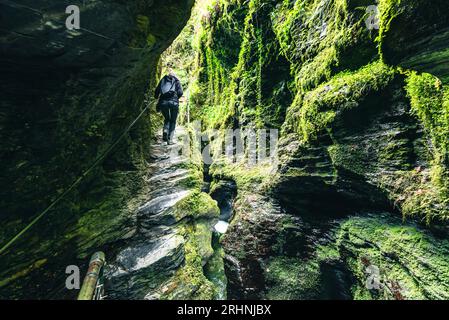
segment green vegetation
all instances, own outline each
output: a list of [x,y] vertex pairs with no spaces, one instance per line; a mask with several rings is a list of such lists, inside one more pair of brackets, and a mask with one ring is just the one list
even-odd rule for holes
[[233,0],[231,1],[210,1],[207,5],[203,0],[198,6],[202,7],[200,17],[193,19],[195,33],[195,39],[191,42],[196,54],[196,66],[190,78],[190,111],[193,118],[201,119],[206,127],[210,128],[231,127],[239,122],[243,124],[253,123],[258,126],[268,125],[278,127],[282,124],[286,108],[291,98],[288,90],[289,72],[288,62],[279,54],[279,49],[271,25],[270,15],[275,4],[273,0],[266,3],[256,0],[247,1]]
[[[267,299],[307,299],[345,297],[345,290],[355,300],[406,300],[429,299],[447,299],[448,293],[447,276],[449,243],[445,240],[441,241],[435,239],[430,234],[413,224],[404,224],[400,218],[378,213],[379,214],[344,218],[335,223],[333,228],[325,237],[333,241],[317,245],[307,257],[275,256],[267,261],[265,269],[265,278],[268,286]],[[380,270],[373,283],[370,276],[374,274],[371,268]],[[367,289],[367,282],[378,288]],[[341,286],[336,290],[336,285]]]
[[448,170],[449,160],[449,95],[447,89],[441,84],[440,80],[429,74],[420,75],[413,73],[408,77],[406,89],[411,102],[412,113],[417,117],[429,137],[431,144],[427,147],[431,159],[430,168],[411,171],[399,175],[396,185],[405,198],[402,204],[403,213],[407,215],[418,215],[426,217],[429,222],[434,219],[449,220],[449,174]]
[[433,147],[433,154],[436,162],[448,164],[449,160],[449,89],[441,84],[439,79],[429,74],[425,74],[419,75],[413,72],[408,79],[406,88],[411,101],[412,112],[416,115],[429,135],[431,139]]
[[190,299],[197,300],[211,300],[217,295],[216,290],[211,282],[206,277],[203,272],[203,262],[201,249],[202,251],[204,247],[210,247],[210,242],[204,243],[204,238],[201,234],[201,230],[197,230],[197,226],[191,224],[184,227],[184,236],[186,240],[185,247],[185,261],[183,266],[178,270],[174,276],[174,282],[170,284],[170,287],[166,289],[161,297],[162,300]]
[[[151,110],[131,130],[109,156],[42,221],[40,227],[11,251],[4,263],[15,266],[1,269],[0,295],[20,296],[21,288],[36,293],[41,289],[32,282],[45,267],[49,279],[66,260],[81,264],[97,248],[109,250],[112,256],[150,237],[139,252],[156,271],[145,274],[118,274],[138,291],[132,294],[164,299],[216,299],[237,294],[226,290],[225,270],[244,298],[294,299],[337,298],[372,299],[449,299],[447,224],[449,219],[449,116],[447,0],[409,0],[379,0],[380,30],[368,30],[366,7],[374,4],[373,0],[197,0],[187,25],[186,20],[193,1],[168,1],[163,7],[142,2],[117,1],[117,32],[101,40],[90,52],[90,37],[81,37],[77,53],[63,43],[68,52],[60,56],[45,48],[38,57],[58,58],[55,71],[61,64],[71,74],[32,89],[49,95],[40,97],[38,111],[19,112],[27,100],[6,97],[4,132],[13,134],[5,140],[8,182],[1,202],[9,213],[0,234],[0,241],[5,242],[81,174],[137,116],[147,102],[160,75],[173,68],[183,85],[187,102],[181,104],[179,120],[190,136],[189,156],[172,165],[163,157],[170,151],[153,140],[161,125],[161,115]],[[226,129],[263,129],[279,129],[278,158],[252,165],[248,147],[240,159],[226,159],[222,149]],[[213,164],[205,166],[194,124],[195,120],[201,120],[203,134],[210,138]],[[228,232],[220,237],[213,233],[213,226],[220,216],[219,204],[232,212]],[[383,287],[375,291],[366,287],[367,268],[372,265],[379,267]],[[159,250],[158,235],[174,232],[175,241],[161,239],[166,255],[152,261],[152,250]],[[187,196],[169,208],[164,207],[171,192]],[[30,75],[30,83],[39,84],[34,70],[23,70],[16,74]],[[19,29],[6,36],[20,47]],[[29,83],[25,81],[10,87],[20,93]],[[36,148],[41,141],[49,141],[48,147]],[[80,55],[79,65],[70,60]],[[245,148],[252,141],[245,136]],[[27,245],[32,255],[25,256]],[[172,42],[185,23],[179,37]],[[7,201],[9,197],[23,201]]]
[[200,218],[214,218],[219,216],[219,209],[217,205],[216,201],[212,200],[210,196],[203,192],[193,192],[188,196],[177,204],[175,210],[183,217],[187,216],[195,219]]
[[390,30],[390,25],[393,19],[398,16],[401,2],[401,0],[382,0],[379,2],[380,20],[379,41],[382,46],[382,39],[387,35]]
[[31,272],[36,269],[38,269],[45,265],[48,261],[47,259],[41,259],[34,262],[23,270],[20,271],[9,277],[10,278],[2,279],[0,282],[0,287],[6,286],[7,284],[27,275]]
[[[380,31],[369,30],[366,26],[368,0],[204,0],[198,2],[189,23],[163,60],[163,67],[176,66],[188,89],[188,107],[183,107],[182,121],[201,120],[204,131],[212,136],[212,129],[281,128],[278,162],[250,165],[247,152],[239,162],[227,161],[221,151],[223,131],[214,136],[211,148],[214,160],[208,171],[213,180],[212,187],[220,180],[236,181],[238,194],[233,205],[234,217],[229,230],[221,239],[225,252],[238,262],[238,268],[226,260],[230,276],[239,271],[239,280],[232,279],[233,286],[240,282],[244,293],[249,282],[255,296],[271,299],[349,298],[358,299],[446,299],[448,294],[447,259],[448,243],[412,221],[427,220],[428,228],[445,223],[449,216],[449,155],[449,95],[444,84],[432,75],[416,73],[428,70],[445,82],[447,70],[441,45],[447,35],[438,30],[436,39],[419,38],[431,34],[436,25],[409,37],[407,28],[417,22],[432,24],[427,15],[417,16],[415,10],[424,8],[425,1],[380,0]],[[197,221],[186,232],[186,264],[179,272],[179,278],[205,291],[201,297],[219,297],[224,282],[222,252],[218,247],[213,253],[207,224]],[[194,192],[179,205],[176,210],[189,211],[192,217],[217,216],[217,205],[195,185]],[[373,265],[379,268],[382,285],[376,290],[367,288],[367,268]],[[201,156],[196,151],[190,168],[196,178],[203,174]],[[252,268],[263,270],[263,283],[253,284]],[[430,44],[427,49],[419,49],[416,41]],[[219,290],[212,292],[212,282]]]
[[367,30],[364,23],[365,13],[365,5],[372,4],[368,1],[348,1],[344,0],[326,1],[315,0],[301,1],[286,1],[277,7],[273,15],[275,32],[277,36],[283,52],[292,64],[292,71],[298,91],[302,93],[315,87],[324,81],[328,80],[338,71],[347,69],[354,70],[369,62],[376,56],[374,41],[375,35]]
[[219,180],[232,180],[236,182],[239,189],[243,191],[246,190],[251,191],[260,190],[265,187],[268,183],[271,175],[275,169],[272,163],[266,163],[255,165],[250,165],[243,161],[235,163],[230,163],[225,159],[216,158],[210,170],[212,175]]
[[[397,0],[380,0],[380,31],[366,29],[366,6],[373,4],[368,1],[329,0],[325,1],[311,0],[294,1],[286,0],[280,2],[255,0],[247,1],[230,0],[226,1],[201,1],[201,10],[195,10],[195,17],[187,28],[190,32],[188,50],[195,55],[190,81],[191,97],[190,101],[191,119],[201,119],[205,128],[268,127],[282,128],[283,136],[295,132],[305,147],[319,144],[323,134],[332,138],[342,116],[353,113],[374,112],[375,105],[356,111],[360,107],[377,103],[379,111],[384,110],[392,84],[400,81],[401,75],[394,67],[378,61],[390,32],[391,22],[399,16],[403,19],[413,16],[413,6],[422,6],[422,0],[405,4]],[[371,174],[380,165],[384,167],[394,164],[393,169],[373,180],[406,216],[420,216],[429,219],[446,219],[448,203],[447,184],[447,146],[448,142],[447,107],[447,95],[436,79],[427,79],[427,85],[418,84],[417,75],[411,75],[407,81],[406,89],[410,100],[410,113],[417,116],[434,146],[429,149],[431,169],[417,168],[409,160],[414,150],[406,138],[389,137],[389,143],[375,146],[380,149],[377,156],[369,155],[363,149],[358,153],[356,146],[346,145],[336,140],[327,148],[334,165],[361,175]],[[242,189],[263,183],[270,174],[270,169],[260,167],[251,169],[244,162],[236,164],[225,163],[217,157],[212,169],[213,175],[236,180]],[[332,174],[338,176],[337,168]]]
[[367,290],[365,283],[357,283],[353,289],[355,298],[400,299],[447,299],[448,294],[447,279],[449,263],[447,252],[449,248],[447,241],[437,242],[430,236],[414,225],[404,225],[397,219],[391,219],[384,215],[380,217],[352,217],[342,224],[338,234],[337,247],[342,254],[348,250],[354,254],[341,256],[359,279],[366,279],[366,268],[370,265],[376,265],[380,270],[380,278],[382,285],[382,290],[378,292]]
[[[432,6],[425,0],[380,0],[381,20],[379,42],[381,55],[384,61],[389,64],[395,65],[407,70],[412,70],[429,73],[438,77],[446,86],[449,82],[448,72],[449,50],[445,44],[449,38],[449,34],[447,27],[448,14],[446,10],[447,6],[447,1],[443,0],[436,0],[432,1]],[[419,24],[420,28],[416,28]]]
[[[202,120],[204,129],[251,128],[277,128],[282,130],[279,163],[249,166],[246,153],[240,162],[227,161],[220,152],[222,136],[216,137],[212,145],[214,160],[209,172],[215,181],[234,180],[239,192],[234,206],[235,214],[230,233],[224,236],[224,246],[243,266],[261,251],[271,253],[261,258],[266,290],[261,296],[274,299],[295,299],[335,296],[335,287],[345,280],[348,291],[336,296],[357,299],[439,299],[446,296],[447,289],[434,278],[437,269],[445,270],[447,262],[444,256],[445,244],[438,250],[438,240],[412,223],[403,225],[400,215],[392,220],[382,214],[366,217],[361,213],[374,206],[377,210],[396,209],[406,218],[438,226],[449,217],[448,168],[449,125],[448,118],[449,97],[446,87],[434,76],[412,72],[428,68],[427,61],[432,63],[431,69],[443,80],[446,66],[436,67],[441,56],[438,45],[446,35],[432,41],[428,51],[420,51],[404,29],[426,16],[417,17],[414,10],[425,6],[423,1],[380,0],[379,4],[380,14],[380,31],[366,28],[366,7],[374,3],[363,0],[319,0],[247,1],[202,1],[201,18],[196,18],[190,48],[195,56],[190,83],[190,120]],[[274,195],[295,209],[295,214],[303,215],[303,204],[312,203],[316,215],[324,204],[316,202],[324,195],[345,209],[335,215],[349,213],[353,204],[360,207],[361,217],[343,218],[332,232],[332,241],[317,246],[307,258],[292,256],[282,252],[292,239],[284,239],[279,235],[296,227],[293,221],[290,226],[273,223],[263,215],[274,210],[263,199]],[[367,290],[365,281],[368,262],[378,265],[384,282],[381,290]],[[274,248],[263,242],[272,231],[277,235],[278,242]],[[400,46],[407,47],[407,61],[401,61]],[[403,252],[423,257],[425,262],[410,259]],[[427,250],[437,250],[435,258],[428,255]],[[256,230],[259,224],[263,225],[265,231]],[[350,274],[347,279],[333,278]],[[253,199],[250,206],[243,199]],[[324,211],[333,211],[330,204]]]
[[388,85],[394,76],[394,71],[380,62],[376,62],[362,68],[355,72],[347,72],[341,73],[335,76],[328,82],[309,92],[301,99],[291,106],[289,110],[286,126],[291,128],[303,137],[305,142],[315,139],[321,131],[330,128],[337,114],[339,114],[357,107],[363,99],[374,92],[380,91]]
[[268,263],[265,271],[266,273],[266,280],[270,287],[269,291],[267,293],[267,298],[271,300],[307,300],[319,298],[320,288],[320,277],[319,266],[317,262],[312,260],[305,263],[297,258],[277,257]]
[[207,263],[204,267],[204,273],[208,280],[212,282],[216,289],[216,294],[215,298],[219,300],[225,300],[227,295],[227,281],[225,273],[224,264],[224,252],[223,248],[218,245],[214,246],[214,253]]

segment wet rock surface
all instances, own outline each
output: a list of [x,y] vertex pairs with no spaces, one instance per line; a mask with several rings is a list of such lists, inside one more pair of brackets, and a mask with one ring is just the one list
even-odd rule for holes
[[229,222],[232,218],[233,214],[233,210],[234,200],[237,195],[237,187],[234,181],[219,181],[215,184],[214,184],[210,194],[213,199],[217,201],[221,213],[220,218],[221,221]]
[[106,276],[108,280],[107,293],[109,299],[143,299],[157,284],[156,279],[164,276],[168,277],[173,274],[176,269],[180,267],[184,259],[184,238],[174,233],[145,241],[140,244],[134,244],[120,252],[113,264],[109,266]]
[[263,272],[262,266],[263,260],[273,254],[274,246],[277,240],[278,233],[281,229],[282,219],[286,217],[280,213],[279,207],[275,207],[270,199],[257,195],[243,195],[237,199],[234,209],[236,212],[236,216],[229,229],[222,241],[225,252],[225,268],[228,281],[228,298],[233,299],[262,299],[261,293],[264,289]]
[[[300,143],[301,137],[295,134],[288,136],[281,141],[280,154],[280,177],[272,194],[293,211],[332,212],[371,209],[385,210],[391,208],[391,203],[386,190],[390,189],[397,171],[412,170],[419,167],[423,169],[430,167],[426,147],[428,143],[422,130],[410,113],[410,108],[403,88],[404,84],[402,77],[398,77],[382,92],[372,90],[365,99],[357,102],[358,107],[353,110],[339,112],[331,126],[331,133],[322,133],[316,141],[309,144]],[[382,184],[384,188],[378,188]]]
[[[421,299],[446,299],[449,292],[447,242],[448,229],[443,222],[435,230],[411,219],[403,220],[395,206],[402,200],[394,192],[398,172],[411,171],[423,174],[432,167],[427,154],[428,142],[423,131],[410,113],[410,107],[403,89],[403,79],[398,75],[382,91],[366,88],[367,98],[357,100],[357,108],[339,111],[326,131],[320,132],[316,139],[305,143],[297,133],[284,136],[279,145],[279,165],[277,174],[265,180],[256,174],[253,180],[262,179],[267,185],[266,189],[257,184],[240,183],[233,207],[235,214],[228,231],[222,239],[225,255],[225,268],[228,281],[228,297],[235,299],[385,299],[398,300]],[[239,181],[244,171],[235,173],[232,168],[217,170],[216,179],[222,179],[224,171]]]
[[[181,144],[187,132],[180,126],[176,132],[175,140],[177,144],[169,146],[162,142],[160,137],[152,146],[151,176],[148,180],[151,187],[149,193],[145,196],[148,200],[136,209],[136,232],[110,261],[106,273],[106,292],[109,299],[162,299],[169,294],[179,299],[195,298],[195,291],[201,290],[202,285],[212,286],[205,277],[202,269],[213,255],[212,242],[213,222],[218,216],[218,207],[208,195],[191,188],[187,184],[183,184],[183,180],[191,179],[194,169],[190,168],[192,160],[186,155],[179,155]],[[189,278],[182,278],[183,269],[191,268],[196,273]],[[194,287],[189,287],[189,281],[198,280],[198,285]],[[191,260],[195,260],[198,264],[193,264]],[[210,200],[210,205],[203,204]]]
[[[223,241],[225,253],[225,268],[228,281],[228,297],[235,299],[286,299],[290,300],[329,299],[347,300],[358,299],[406,300],[415,299],[446,299],[449,292],[447,274],[449,263],[447,252],[449,244],[445,236],[430,231],[411,222],[403,222],[401,218],[392,213],[377,212],[373,213],[359,213],[338,218],[321,213],[314,215],[300,215],[287,211],[279,212],[279,207],[266,202],[265,207],[271,207],[270,211],[251,210],[250,206],[237,209],[236,218]],[[238,201],[254,203],[254,198]]]
[[394,65],[399,65],[405,68],[433,74],[439,77],[445,84],[449,84],[449,52],[447,46],[449,39],[449,28],[447,24],[449,17],[447,9],[447,1],[443,0],[432,1],[431,8],[426,0],[416,0],[414,1],[395,3],[390,10],[385,13],[384,37],[381,49],[387,62]]

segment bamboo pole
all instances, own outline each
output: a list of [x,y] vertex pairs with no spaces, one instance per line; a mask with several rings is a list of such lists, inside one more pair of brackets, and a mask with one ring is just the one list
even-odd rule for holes
[[103,267],[105,263],[105,254],[102,252],[96,252],[92,257],[90,261],[88,270],[82,286],[80,292],[78,296],[78,300],[93,300],[99,278]]

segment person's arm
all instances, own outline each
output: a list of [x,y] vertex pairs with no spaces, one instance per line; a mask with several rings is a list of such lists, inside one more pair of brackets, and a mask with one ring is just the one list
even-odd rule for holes
[[181,98],[183,95],[183,91],[182,86],[179,80],[177,80],[176,83],[176,89],[178,98]]
[[162,80],[161,80],[158,85],[155,91],[154,99],[155,97],[155,99],[159,98],[159,97],[161,93],[161,86]]

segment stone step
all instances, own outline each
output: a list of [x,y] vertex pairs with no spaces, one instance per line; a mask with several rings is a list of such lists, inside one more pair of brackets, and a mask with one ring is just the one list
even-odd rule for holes
[[159,183],[169,180],[167,181],[172,181],[175,179],[177,179],[188,176],[189,172],[189,170],[185,169],[177,169],[177,170],[160,173],[157,174],[152,176],[151,178],[146,181],[148,182],[155,183]]
[[150,283],[154,283],[157,277],[167,278],[171,275],[170,271],[175,270],[180,267],[185,258],[184,253],[184,238],[173,231],[171,234],[163,236],[154,240],[131,244],[117,255],[116,259],[108,265],[105,271],[105,276],[107,280],[107,292],[109,297],[115,299],[143,299],[148,292]]
[[177,192],[160,196],[151,200],[147,203],[138,209],[138,216],[145,215],[155,215],[160,213],[169,208],[174,206],[175,204],[183,199],[189,195],[190,191],[185,190]]

